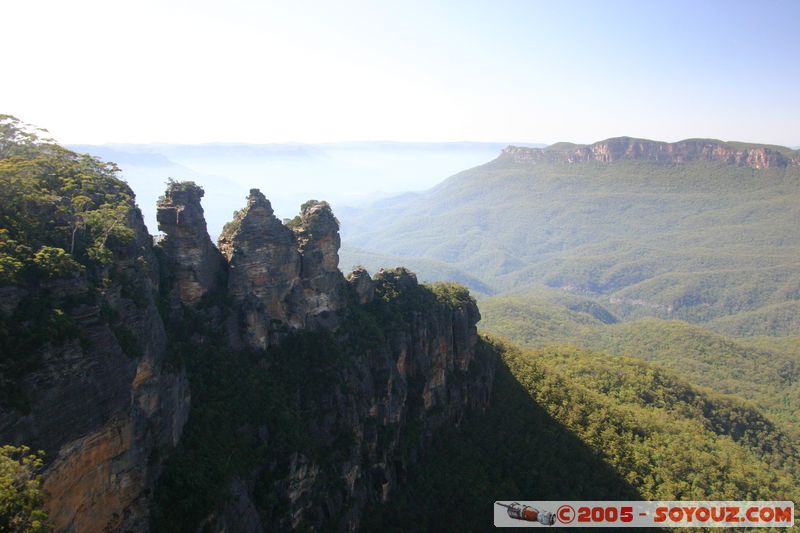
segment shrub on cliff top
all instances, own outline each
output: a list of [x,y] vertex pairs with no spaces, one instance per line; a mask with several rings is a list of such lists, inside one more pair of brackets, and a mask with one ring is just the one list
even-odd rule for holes
[[439,302],[444,303],[452,307],[456,307],[467,304],[474,301],[467,288],[457,283],[449,282],[438,282],[428,285],[429,289],[433,292]]

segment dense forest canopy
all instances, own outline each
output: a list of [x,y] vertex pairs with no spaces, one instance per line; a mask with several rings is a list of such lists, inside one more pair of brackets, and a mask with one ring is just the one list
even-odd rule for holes
[[0,285],[78,275],[89,265],[109,263],[115,243],[123,243],[132,237],[132,232],[126,224],[129,212],[133,207],[133,192],[115,175],[119,170],[116,165],[64,149],[12,117],[4,115],[0,117],[0,178],[2,185],[0,196]]

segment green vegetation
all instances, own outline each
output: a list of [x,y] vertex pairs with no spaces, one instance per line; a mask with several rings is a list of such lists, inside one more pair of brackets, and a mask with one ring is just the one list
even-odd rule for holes
[[[640,362],[572,349],[549,349],[526,352],[492,341],[481,348],[498,350],[502,354],[490,409],[485,413],[472,415],[458,427],[437,438],[397,496],[367,514],[366,531],[485,531],[489,526],[493,499],[523,496],[530,499],[795,499],[800,491],[796,483],[798,454],[788,440],[739,401],[699,391],[675,376]],[[741,433],[738,423],[752,416],[761,421]]]
[[245,209],[243,208],[233,212],[232,219],[225,224],[220,235],[220,240],[225,240],[230,241],[233,237],[235,233],[239,230],[241,223],[242,217],[243,219],[245,213]]
[[[702,327],[678,321],[667,321],[649,318],[624,323],[606,324],[587,312],[571,311],[581,308],[580,297],[561,291],[541,290],[481,300],[482,321],[479,325],[483,331],[495,333],[525,346],[542,347],[554,344],[570,344],[608,353],[638,358],[678,373],[690,382],[722,393],[734,395],[754,403],[791,435],[800,437],[797,415],[800,410],[800,341],[797,337],[738,339],[729,338]],[[584,307],[591,307],[594,302],[588,300]]]
[[[315,440],[307,430],[307,420],[319,414],[309,406],[314,405],[314,394],[335,390],[337,378],[346,367],[341,350],[326,334],[308,334],[291,339],[280,348],[263,353],[229,351],[217,346],[199,347],[182,343],[172,346],[176,350],[183,350],[182,356],[191,380],[192,402],[190,417],[179,447],[168,462],[156,494],[155,530],[162,531],[193,529],[228,496],[228,486],[235,476],[249,475],[256,468],[298,452],[321,462],[330,453],[329,463],[347,450],[328,449],[331,443]],[[270,481],[280,473],[268,471],[261,483],[267,496],[258,506],[266,519],[283,509],[284,502],[277,499]],[[299,403],[295,401],[299,393],[303,396]]]
[[5,445],[0,448],[0,531],[27,533],[43,533],[51,531],[46,513],[43,509],[43,499],[41,489],[41,472],[43,465],[43,452],[35,453],[25,446],[17,447]]
[[387,264],[412,264],[422,279],[442,279],[443,275],[460,275],[459,281],[482,294],[506,293],[542,284],[597,296],[598,302],[622,320],[649,316],[703,323],[756,310],[776,316],[765,326],[719,324],[726,332],[789,335],[797,328],[794,310],[773,307],[800,302],[800,234],[795,230],[800,219],[800,167],[756,169],[715,162],[664,164],[639,161],[593,162],[569,164],[517,162],[503,155],[490,163],[459,173],[428,192],[381,201],[380,207],[351,211],[343,221],[345,248],[355,261],[371,267]]
[[[116,177],[117,167],[94,158],[69,151],[42,137],[40,132],[7,115],[0,115],[0,290],[4,290],[4,309],[0,314],[0,351],[5,355],[0,362],[0,403],[25,411],[28,404],[22,381],[23,376],[37,367],[42,348],[48,343],[58,343],[80,337],[71,311],[81,305],[102,305],[102,292],[116,280],[122,284],[122,293],[141,299],[141,291],[124,280],[124,274],[115,271],[112,261],[116,256],[128,254],[134,235],[132,220],[135,208],[132,191]],[[127,337],[125,345],[132,349],[135,341],[115,324],[123,337]]]
[[[117,167],[40,140],[32,134],[24,134],[25,126],[9,116],[0,116],[1,131],[8,137],[0,139],[0,149],[4,155],[0,162],[0,262],[3,267],[1,283],[9,284],[80,273],[79,265],[90,266],[94,263],[109,263],[115,246],[124,245],[134,236],[127,222],[133,206],[133,194],[125,183],[116,178]],[[21,144],[14,142],[21,136],[26,141]]]
[[[175,194],[186,193],[200,197],[204,196],[204,189],[194,181],[188,180],[176,180],[172,178],[167,178],[166,188],[169,194]],[[167,195],[163,195],[159,197],[158,202],[160,204],[167,202]]]
[[790,301],[764,306],[752,311],[739,313],[734,315],[718,318],[709,323],[709,327],[724,334],[735,336],[761,336],[795,334],[800,331],[800,301]]
[[456,283],[444,282],[432,283],[428,287],[439,302],[453,308],[475,302],[470,294],[468,289],[462,285]]

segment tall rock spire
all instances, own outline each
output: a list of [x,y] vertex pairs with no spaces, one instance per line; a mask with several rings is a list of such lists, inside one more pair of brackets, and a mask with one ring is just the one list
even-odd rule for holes
[[179,300],[186,304],[196,304],[205,293],[221,288],[224,278],[225,263],[220,253],[213,244],[208,234],[203,210],[200,201],[204,194],[203,189],[192,182],[170,182],[164,196],[158,201],[157,214],[158,229],[165,234],[159,244],[168,260],[173,263],[174,289]]

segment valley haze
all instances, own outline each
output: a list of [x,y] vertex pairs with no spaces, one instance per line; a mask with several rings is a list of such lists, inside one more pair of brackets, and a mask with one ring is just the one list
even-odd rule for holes
[[[162,192],[167,177],[179,180],[194,180],[207,190],[204,200],[210,234],[216,237],[252,186],[257,186],[268,193],[274,208],[281,218],[292,218],[302,203],[311,198],[325,199],[337,208],[362,204],[403,192],[427,189],[450,175],[494,158],[508,143],[464,142],[431,143],[393,142],[349,142],[345,143],[311,144],[296,143],[278,144],[216,143],[206,144],[138,144],[70,145],[72,149],[91,154],[120,165],[122,178],[135,190],[148,227],[155,233],[155,201]],[[522,146],[545,146],[537,143],[513,143]]]

